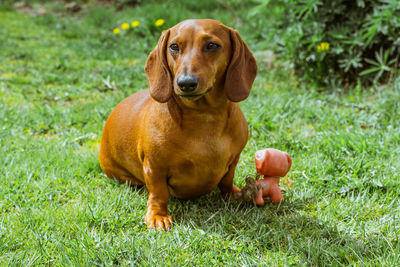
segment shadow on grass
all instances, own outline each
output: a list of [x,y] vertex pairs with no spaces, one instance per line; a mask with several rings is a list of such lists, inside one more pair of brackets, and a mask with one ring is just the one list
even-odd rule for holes
[[[266,252],[278,255],[289,255],[303,263],[315,265],[322,265],[331,264],[336,265],[373,262],[380,255],[384,255],[387,248],[387,244],[384,239],[374,235],[354,237],[338,230],[334,221],[325,221],[319,220],[313,208],[316,204],[317,200],[311,198],[292,200],[290,195],[285,196],[286,200],[278,204],[266,203],[266,206],[259,207],[247,202],[237,202],[221,198],[219,191],[215,190],[214,192],[194,200],[181,200],[171,197],[169,201],[169,212],[174,219],[173,232],[190,234],[197,233],[206,237],[211,236],[227,246],[227,250],[231,246],[244,246],[244,253],[255,250],[256,256],[263,257]],[[141,197],[147,199],[147,191],[145,187],[137,188],[132,186],[131,189]]]
[[339,231],[333,222],[323,222],[307,213],[307,207],[315,201],[311,199],[297,200],[293,201],[289,199],[279,204],[268,203],[262,207],[258,207],[251,203],[240,203],[222,199],[218,191],[195,200],[183,201],[171,198],[169,206],[171,215],[175,218],[175,227],[186,227],[203,231],[208,234],[220,236],[224,240],[257,245],[259,253],[263,254],[265,250],[278,253],[282,252],[290,254],[304,262],[318,265],[333,264],[345,264],[359,262],[366,258],[372,259],[381,253],[385,246],[376,238],[354,238]]

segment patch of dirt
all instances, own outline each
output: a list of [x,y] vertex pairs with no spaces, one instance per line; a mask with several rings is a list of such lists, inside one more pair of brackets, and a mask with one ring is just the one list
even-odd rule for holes
[[32,16],[43,16],[47,14],[47,12],[45,8],[41,6],[37,6],[33,7],[33,6],[26,2],[16,2],[15,4],[14,2],[13,8],[20,12],[31,15]]
[[143,2],[141,1],[143,0],[127,0],[123,1],[113,0],[100,0],[96,2],[98,2],[104,5],[111,6],[116,6],[117,10],[120,11],[127,7],[134,7]]
[[[51,12],[55,13],[53,12],[55,11],[53,10],[49,10],[45,8],[45,5],[41,5],[40,3],[30,4],[29,2],[22,1],[14,3],[13,8],[18,11],[32,16],[43,16]],[[64,6],[64,10],[66,14],[67,13],[71,14],[80,12],[83,10],[83,6],[80,4],[74,1],[63,1],[65,2],[60,1],[59,5]],[[55,12],[56,13],[60,13],[60,10],[57,11],[59,12]],[[51,7],[47,7],[49,8],[51,9]]]
[[70,2],[65,5],[66,10],[71,13],[75,13],[81,11],[82,9],[82,8],[78,3],[74,2]]

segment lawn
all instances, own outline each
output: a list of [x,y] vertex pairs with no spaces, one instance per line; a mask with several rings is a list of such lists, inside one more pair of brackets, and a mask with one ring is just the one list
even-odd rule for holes
[[[261,39],[259,32],[267,28],[273,17],[249,24],[236,12],[248,13],[252,6],[246,4],[238,11],[207,0],[200,4],[185,0],[177,6],[173,1],[153,1],[119,11],[107,6],[87,4],[81,12],[69,14],[60,2],[51,2],[45,5],[34,4],[33,8],[20,12],[0,3],[0,159],[0,265],[174,265],[212,266],[217,265],[280,265],[321,265],[398,266],[400,262],[400,82],[368,88],[359,86],[351,90],[331,89],[298,82],[288,62],[279,56],[269,67],[259,60],[259,71],[250,97],[240,104],[249,123],[250,137],[237,168],[235,183],[243,187],[246,176],[256,173],[253,159],[256,149],[271,147],[287,151],[293,158],[292,170],[281,182],[285,200],[281,203],[256,207],[251,203],[239,203],[221,199],[218,191],[192,201],[170,200],[169,211],[176,222],[170,232],[147,230],[144,220],[147,198],[147,189],[134,189],[106,178],[100,168],[97,157],[103,125],[109,113],[125,97],[148,87],[143,67],[148,54],[157,42],[160,32],[186,18],[214,18],[238,30],[253,52],[274,49],[274,44]],[[134,20],[141,21],[137,28],[114,35],[113,28]],[[166,23],[157,28],[153,23],[161,17]],[[45,15],[34,13],[41,8],[46,9]]]

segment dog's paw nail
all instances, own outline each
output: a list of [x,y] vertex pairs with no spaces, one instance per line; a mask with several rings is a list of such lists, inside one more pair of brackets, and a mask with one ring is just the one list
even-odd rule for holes
[[155,215],[148,219],[146,220],[147,228],[149,229],[156,228],[157,231],[164,230],[170,230],[173,222],[172,217],[169,215]]

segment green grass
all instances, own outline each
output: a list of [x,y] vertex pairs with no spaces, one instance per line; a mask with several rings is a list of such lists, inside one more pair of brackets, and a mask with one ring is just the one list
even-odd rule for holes
[[[35,17],[4,7],[0,9],[0,179],[0,265],[110,265],[114,264],[151,265],[325,265],[394,266],[400,263],[400,101],[399,83],[371,89],[361,87],[351,91],[331,90],[297,83],[285,62],[276,61],[271,69],[262,65],[250,97],[240,104],[248,120],[251,135],[238,166],[235,183],[242,187],[246,176],[255,172],[253,157],[256,149],[272,147],[287,151],[292,155],[294,164],[286,180],[282,180],[285,202],[257,208],[250,203],[238,203],[222,200],[218,191],[193,201],[170,200],[169,209],[175,220],[174,228],[168,232],[148,231],[144,222],[147,194],[146,189],[134,189],[107,179],[100,169],[97,158],[103,124],[111,111],[124,97],[147,87],[143,66],[149,52],[157,41],[160,30],[151,25],[157,18],[166,18],[164,29],[187,17],[212,17],[238,29],[253,51],[265,48],[265,43],[258,38],[263,27],[249,32],[250,27],[232,11],[207,1],[197,6],[188,1],[174,8],[173,0],[164,3],[152,2],[118,12],[111,8],[88,5],[83,13],[68,16],[57,3],[47,4],[48,15]],[[137,32],[115,36],[111,30],[124,22],[139,19],[142,27]],[[118,90],[111,90],[104,81],[108,77]],[[255,24],[268,26],[268,19]],[[245,14],[247,6],[237,12]]]

